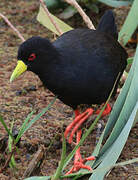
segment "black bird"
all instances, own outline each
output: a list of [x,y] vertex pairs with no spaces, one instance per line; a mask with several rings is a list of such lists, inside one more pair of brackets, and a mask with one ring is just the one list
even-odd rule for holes
[[[78,105],[83,104],[91,105],[92,104],[100,104],[104,103],[107,99],[112,89],[118,75],[120,72],[120,76],[117,82],[116,86],[114,90],[114,94],[116,93],[117,85],[122,74],[126,66],[127,62],[127,54],[125,50],[121,46],[117,40],[118,36],[117,29],[113,13],[109,9],[104,15],[101,19],[99,24],[96,30],[93,30],[85,28],[75,29],[65,33],[52,43],[47,39],[39,37],[33,37],[27,40],[20,45],[18,52],[18,63],[11,77],[11,81],[27,70],[31,71],[38,75],[41,80],[46,87],[55,94],[56,94],[61,101],[67,105],[71,106],[75,112],[75,119],[66,129],[65,134],[65,138],[70,133],[71,129],[73,129],[70,135],[69,142],[71,144],[73,136],[77,131],[76,144],[79,143],[81,135],[81,130],[78,130],[82,124],[93,112],[92,108],[87,109],[86,111],[81,114],[78,109]],[[88,160],[93,160],[94,157],[83,159],[80,154],[80,147],[76,152],[73,168],[67,173],[71,173],[83,168],[90,170],[92,168],[83,164]],[[110,109],[108,105],[108,110]]]

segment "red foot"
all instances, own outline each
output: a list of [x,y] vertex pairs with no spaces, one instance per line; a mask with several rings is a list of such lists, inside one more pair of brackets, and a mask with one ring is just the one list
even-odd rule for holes
[[[68,142],[71,143],[73,139],[73,136],[84,122],[85,120],[86,122],[86,118],[87,119],[93,114],[93,110],[92,108],[88,108],[86,111],[81,114],[80,115],[78,110],[75,110],[75,118],[73,122],[69,125],[68,126],[66,129],[64,135],[66,139],[68,135],[70,131],[71,131],[70,136]],[[72,129],[72,131],[70,130]]]
[[[111,111],[111,107],[108,103],[105,109],[102,114],[102,116],[104,116],[108,115]],[[94,113],[99,114],[100,112],[100,110],[99,109]]]
[[[80,170],[81,169],[86,169],[90,171],[93,169],[91,167],[84,164],[85,162],[91,160],[95,160],[95,157],[93,156],[87,157],[89,158],[82,159],[80,152],[80,147],[79,147],[76,152],[74,159],[74,163],[73,167],[65,174],[67,175]],[[82,131],[80,129],[78,132],[77,130],[76,144],[78,144],[80,140]]]

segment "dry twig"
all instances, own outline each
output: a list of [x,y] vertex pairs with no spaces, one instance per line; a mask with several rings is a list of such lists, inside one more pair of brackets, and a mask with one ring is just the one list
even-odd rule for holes
[[15,152],[16,151],[16,147],[11,151],[13,152],[10,152],[6,161],[4,165],[0,170],[0,174],[1,173],[6,169],[9,164],[9,163],[11,160],[12,156]]
[[18,36],[22,41],[23,42],[26,40],[24,38],[19,31],[15,28],[7,18],[8,17],[6,17],[1,13],[0,12],[0,17],[2,17],[7,24],[12,28],[14,32],[16,32]]
[[58,31],[61,36],[63,33],[62,31],[52,17],[46,5],[43,0],[40,0],[40,2],[45,12],[49,18],[51,22],[55,27],[57,31]]
[[76,1],[77,0],[65,0],[65,1],[76,8],[82,17],[84,21],[88,27],[88,28],[92,29],[96,29],[95,28],[90,19],[83,10],[80,6]]
[[22,179],[23,179],[30,176],[31,174],[36,168],[42,159],[44,154],[44,147],[45,146],[41,145],[38,150],[35,154],[32,160],[29,164],[23,175]]

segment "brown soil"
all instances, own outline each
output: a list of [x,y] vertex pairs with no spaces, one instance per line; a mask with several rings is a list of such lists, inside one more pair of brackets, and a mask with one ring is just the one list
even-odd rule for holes
[[[14,131],[18,131],[28,114],[33,110],[35,111],[33,117],[45,107],[47,106],[54,96],[53,94],[43,87],[37,76],[30,72],[27,72],[10,85],[9,81],[10,75],[16,65],[16,56],[18,47],[21,41],[1,18],[0,21],[0,91],[0,113],[9,128],[14,119]],[[48,112],[44,115],[22,136],[19,149],[15,156],[17,169],[11,169],[8,165],[0,174],[0,179],[7,180],[7,179],[14,180],[22,179],[22,177],[29,164],[36,154],[37,150],[44,144],[44,155],[38,168],[32,172],[31,176],[50,175],[54,174],[59,162],[61,153],[62,139],[61,141],[62,132],[68,124],[72,121],[73,115],[73,110],[58,100],[56,102]],[[30,1],[22,0],[1,0],[0,7],[0,12],[7,16],[8,18],[18,29],[26,39],[32,36],[37,35],[50,38],[52,40],[54,39],[54,35],[36,21],[36,17],[39,7],[39,2],[31,0]],[[138,164],[129,165],[123,168],[119,168],[113,169],[109,175],[104,179],[113,180],[134,180],[138,179]],[[137,126],[132,129],[127,142],[119,159],[119,161],[129,160],[138,156],[138,135]],[[4,165],[6,160],[9,156],[7,145],[7,134],[3,126],[0,124],[0,170]],[[82,155],[86,156],[90,155],[95,145],[97,131],[95,129],[91,135],[87,139],[81,148]],[[76,26],[73,19],[67,21],[72,25]],[[74,148],[68,145],[67,147],[68,153]],[[87,127],[91,122],[92,121],[87,121]],[[80,20],[79,15],[74,17]],[[106,123],[107,118],[104,119]],[[99,121],[103,122],[103,119]]]

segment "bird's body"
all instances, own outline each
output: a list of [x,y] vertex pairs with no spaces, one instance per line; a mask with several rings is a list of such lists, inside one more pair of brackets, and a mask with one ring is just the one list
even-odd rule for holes
[[[47,88],[51,91],[58,96],[58,98],[66,104],[76,109],[77,105],[84,104],[100,104],[106,101],[110,93],[119,72],[122,73],[126,65],[126,54],[124,50],[116,40],[110,35],[105,32],[101,32],[93,30],[87,29],[76,29],[65,33],[54,42],[53,43],[47,42],[48,40],[43,39],[39,37],[34,37],[29,40],[34,42],[34,46],[38,41],[42,41],[46,52],[45,58],[41,64],[32,69],[39,77]],[[20,59],[22,55],[22,46],[20,47],[18,58]],[[39,59],[35,64],[40,63]],[[51,47],[47,48],[48,43]],[[49,59],[46,58],[49,57]]]
[[[114,18],[112,11],[107,11],[101,20],[96,30],[86,29],[77,29],[67,32],[60,36],[57,40],[52,43],[47,39],[39,37],[33,37],[24,42],[19,48],[18,53],[18,57],[19,61],[17,66],[11,77],[11,81],[17,77],[26,70],[29,70],[37,74],[45,86],[51,91],[58,96],[58,98],[62,101],[67,105],[71,106],[75,111],[75,120],[66,129],[65,134],[65,138],[73,127],[73,129],[70,136],[69,143],[73,142],[72,141],[73,136],[77,131],[77,137],[76,144],[80,141],[81,134],[81,130],[77,130],[89,116],[93,113],[93,109],[88,109],[83,113],[81,114],[76,110],[78,105],[83,104],[99,104],[104,103],[107,99],[119,74],[120,74],[114,90],[114,94],[115,94],[119,80],[126,66],[127,53],[126,52],[117,41],[118,36]],[[81,168],[92,169],[89,167],[84,165],[84,161],[81,157],[80,153],[80,149],[78,149],[75,156],[74,167],[69,173],[80,169]],[[92,156],[91,160],[94,158]]]
[[58,50],[59,54],[59,61],[55,68],[54,73],[53,73],[56,78],[47,82],[42,79],[46,86],[52,91],[52,85],[54,88],[54,93],[58,95],[59,99],[61,99],[64,103],[73,107],[74,108],[81,104],[100,104],[106,101],[110,93],[119,72],[122,73],[126,65],[125,58],[126,55],[124,49],[120,46],[118,42],[109,35],[104,32],[98,33],[100,32],[88,29],[77,29],[64,34],[58,39],[53,43],[54,47]]

